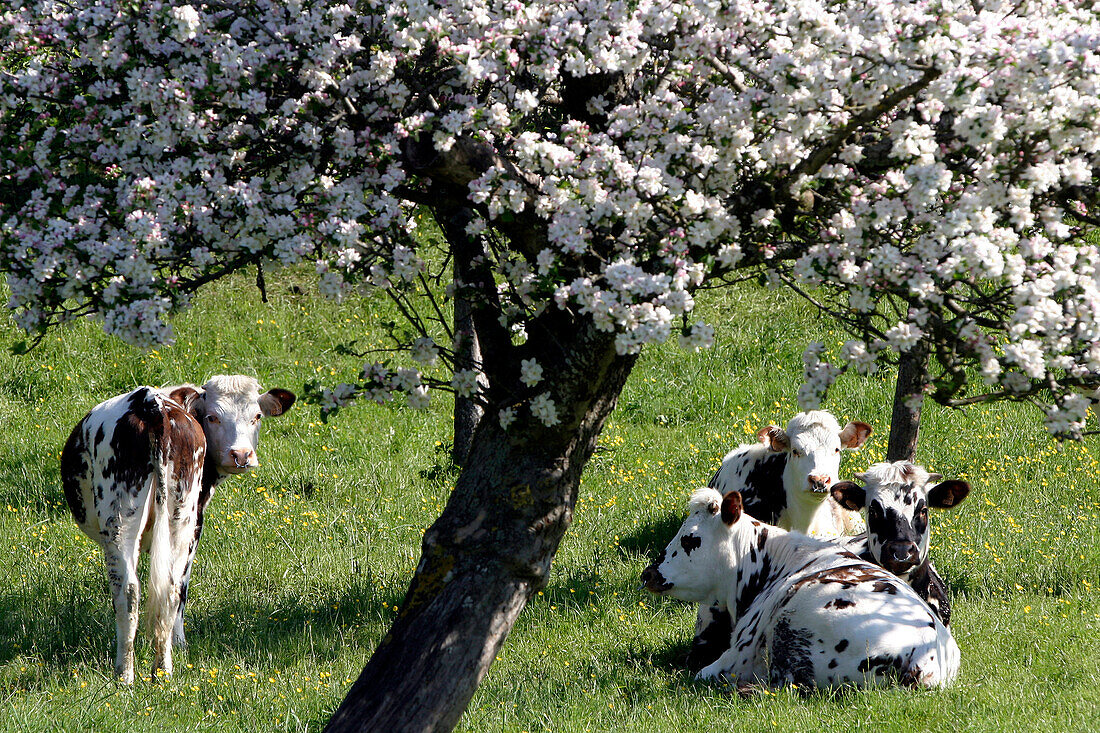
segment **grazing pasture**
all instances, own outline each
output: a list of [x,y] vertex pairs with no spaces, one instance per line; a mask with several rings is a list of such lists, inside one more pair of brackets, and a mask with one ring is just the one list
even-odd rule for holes
[[[105,337],[94,323],[79,323],[49,337],[28,356],[0,358],[0,731],[319,730],[389,625],[418,556],[420,535],[442,507],[452,475],[447,465],[450,405],[440,399],[422,413],[391,406],[355,405],[326,425],[306,402],[262,429],[259,469],[222,484],[209,507],[188,606],[188,650],[177,652],[175,677],[153,685],[147,679],[151,650],[144,640],[138,647],[140,678],[130,690],[114,684],[110,659],[114,632],[100,550],[79,532],[63,501],[57,458],[69,430],[93,404],[142,384],[200,383],[214,373],[245,373],[297,392],[309,379],[341,381],[359,368],[337,346],[354,338],[360,351],[379,346],[386,302],[352,299],[339,304],[315,297],[308,274],[269,273],[266,305],[242,277],[201,292],[195,309],[176,319],[177,345],[142,353]],[[953,411],[928,406],[917,460],[931,470],[970,482],[972,495],[955,510],[933,513],[932,558],[954,594],[952,629],[963,655],[959,680],[943,693],[891,690],[800,694],[788,689],[746,700],[693,680],[683,667],[695,619],[695,606],[653,596],[639,587],[639,574],[680,526],[690,492],[708,481],[726,452],[768,423],[784,424],[794,412],[803,344],[816,337],[836,349],[844,336],[788,295],[747,288],[700,296],[702,314],[719,329],[716,348],[693,355],[669,346],[644,353],[582,482],[577,511],[546,588],[528,606],[459,726],[464,731],[515,731],[914,730],[1095,730],[1100,708],[1100,441],[1058,444],[1044,434],[1039,413],[1021,404]],[[884,459],[893,379],[843,379],[825,406],[841,420],[868,420],[876,430],[866,445],[842,458],[841,479]],[[21,338],[6,321],[0,328],[5,344]]]

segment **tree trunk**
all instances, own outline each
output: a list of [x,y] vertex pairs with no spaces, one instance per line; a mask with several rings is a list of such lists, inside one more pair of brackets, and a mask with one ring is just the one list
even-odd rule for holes
[[447,731],[454,728],[529,597],[546,584],[550,564],[571,521],[581,473],[592,453],[602,426],[612,410],[636,357],[616,355],[611,337],[581,322],[555,334],[559,357],[552,365],[550,390],[557,404],[560,423],[547,429],[521,405],[516,422],[505,432],[496,420],[483,420],[476,431],[469,456],[443,514],[424,535],[421,558],[398,616],[328,725],[327,731]]
[[907,460],[912,462],[915,458],[924,390],[929,381],[928,366],[929,351],[926,344],[922,341],[900,355],[896,388],[892,411],[890,430],[886,461]]
[[[465,295],[456,293],[454,304],[455,353],[455,370],[478,369],[481,361],[480,347],[475,328],[471,303]],[[452,459],[455,464],[461,466],[465,464],[472,446],[474,432],[483,414],[480,405],[475,401],[467,397],[456,396],[454,408],[454,440],[452,448]],[[479,383],[485,381],[479,375]]]
[[[433,215],[447,240],[454,255],[454,279],[456,286],[454,296],[454,329],[455,371],[474,369],[478,371],[478,380],[483,390],[488,386],[481,364],[481,349],[474,316],[475,304],[468,289],[464,285],[476,279],[477,275],[471,262],[483,252],[483,247],[468,234],[467,229],[474,215],[470,207],[453,204],[457,197],[449,197],[440,193],[439,202],[433,209]],[[471,449],[474,433],[483,413],[481,406],[475,400],[457,395],[454,404],[452,460],[458,466],[464,465]]]

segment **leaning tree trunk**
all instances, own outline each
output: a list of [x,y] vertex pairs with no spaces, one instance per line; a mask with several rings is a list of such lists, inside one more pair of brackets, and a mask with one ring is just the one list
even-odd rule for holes
[[929,381],[928,366],[929,351],[924,341],[918,343],[909,350],[901,353],[891,419],[890,432],[886,457],[887,461],[914,460],[919,432],[920,418],[925,388]]
[[545,584],[551,562],[571,521],[581,474],[636,358],[617,355],[611,338],[586,324],[558,334],[561,357],[553,366],[551,387],[561,422],[549,429],[534,420],[527,409],[506,432],[495,419],[480,421],[468,457],[444,512],[424,535],[420,560],[398,616],[328,725],[327,731],[448,731],[457,723],[527,600]]

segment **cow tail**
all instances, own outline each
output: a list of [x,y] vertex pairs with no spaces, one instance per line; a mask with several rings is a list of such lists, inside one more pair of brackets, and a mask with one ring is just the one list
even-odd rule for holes
[[169,505],[168,496],[169,479],[167,462],[164,458],[166,437],[163,430],[153,431],[150,443],[151,462],[154,467],[152,493],[153,497],[150,554],[149,585],[146,616],[149,621],[149,631],[154,641],[170,637],[175,620],[175,615],[178,605],[178,591],[172,576],[173,559],[170,530],[172,509]]

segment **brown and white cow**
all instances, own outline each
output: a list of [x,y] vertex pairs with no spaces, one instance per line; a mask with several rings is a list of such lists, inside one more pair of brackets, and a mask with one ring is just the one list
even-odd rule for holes
[[256,448],[261,418],[280,415],[292,406],[296,397],[287,390],[273,389],[260,395],[257,380],[243,376],[214,376],[202,388],[189,385],[159,389],[145,386],[97,404],[74,428],[61,454],[62,486],[71,511],[80,529],[103,548],[116,620],[117,647],[114,672],[126,685],[134,680],[134,649],[140,593],[137,571],[139,551],[150,554],[147,608],[154,647],[153,677],[160,670],[172,674],[171,646],[185,644],[183,617],[192,562],[202,530],[203,512],[216,485],[225,475],[239,473],[257,465]]
[[910,584],[929,605],[945,625],[949,624],[951,611],[946,585],[931,562],[929,555],[931,529],[928,508],[950,508],[964,500],[970,492],[969,483],[959,480],[942,481],[943,475],[928,472],[923,468],[906,460],[890,463],[875,463],[864,473],[856,476],[865,486],[849,481],[837,482],[831,489],[831,497],[850,510],[867,509],[867,532],[845,542],[848,549],[884,567]]
[[697,673],[700,679],[725,679],[739,685],[868,686],[896,683],[916,687],[941,687],[956,679],[960,662],[960,651],[950,632],[908,585],[881,567],[862,560],[838,545],[759,522],[743,512],[740,493],[734,491],[723,496],[713,489],[701,489],[692,496],[686,521],[659,558],[642,573],[642,581],[649,591],[696,603],[718,597],[732,615],[733,625],[723,655]]

